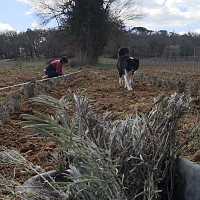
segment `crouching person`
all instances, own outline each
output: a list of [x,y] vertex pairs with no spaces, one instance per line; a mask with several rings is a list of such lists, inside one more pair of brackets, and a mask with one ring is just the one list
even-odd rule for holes
[[64,73],[62,71],[62,66],[68,63],[68,60],[66,56],[62,56],[60,60],[55,60],[50,63],[44,70],[45,76],[41,77],[44,78],[50,78],[64,75]]

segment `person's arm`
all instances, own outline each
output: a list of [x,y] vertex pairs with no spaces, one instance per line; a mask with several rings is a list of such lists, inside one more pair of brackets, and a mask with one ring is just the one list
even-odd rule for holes
[[64,73],[62,71],[62,66],[61,62],[57,60],[58,61],[53,61],[52,64],[56,64],[55,68],[56,68],[57,73],[60,75],[64,75]]
[[58,74],[63,75],[65,74],[62,72],[62,64],[60,62],[57,66],[56,70]]

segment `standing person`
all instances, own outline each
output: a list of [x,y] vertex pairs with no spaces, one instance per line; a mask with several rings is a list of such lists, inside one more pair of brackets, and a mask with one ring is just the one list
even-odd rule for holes
[[52,61],[47,67],[46,66],[44,70],[45,76],[41,77],[44,78],[50,78],[64,75],[64,73],[62,71],[62,67],[63,65],[68,63],[68,60],[66,56],[62,56],[60,60],[56,60]]

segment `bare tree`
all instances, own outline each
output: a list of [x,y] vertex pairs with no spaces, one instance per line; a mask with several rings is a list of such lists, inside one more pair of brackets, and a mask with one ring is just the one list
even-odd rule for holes
[[58,26],[60,30],[64,30],[68,32],[68,34],[75,45],[76,50],[77,54],[76,56],[82,59],[87,59],[90,63],[94,63],[98,61],[98,56],[101,55],[104,48],[108,41],[113,27],[112,23],[125,24],[128,20],[133,20],[137,18],[141,18],[143,16],[140,11],[134,0],[51,0],[32,0],[30,4],[32,8],[41,19],[41,23],[45,24],[49,22],[54,18],[57,22]]

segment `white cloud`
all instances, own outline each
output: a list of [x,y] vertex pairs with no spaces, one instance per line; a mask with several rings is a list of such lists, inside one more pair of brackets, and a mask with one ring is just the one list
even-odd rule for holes
[[[146,17],[140,20],[135,20],[127,22],[127,26],[133,27],[134,26],[141,26],[146,28],[150,30],[155,30],[155,31],[164,29],[167,27],[173,30],[183,28],[185,27],[185,32],[189,32],[186,28],[189,24],[196,24],[196,28],[190,31],[193,31],[198,28],[197,26],[200,25],[200,0],[135,0],[135,1],[139,8],[139,10],[143,10],[146,15]],[[42,0],[17,0],[29,4],[31,7],[32,12],[36,11],[37,12],[46,12],[46,14],[52,14],[48,11],[42,6]],[[68,0],[45,0],[46,3],[51,6],[58,6],[57,3],[62,4]],[[126,0],[119,0],[118,2],[123,2]],[[26,14],[31,14],[31,12],[27,12]],[[33,26],[37,26],[34,23]]]
[[27,4],[28,4],[32,1],[28,0],[16,0],[22,2],[23,2]]
[[186,31],[182,31],[177,34],[182,35],[187,34],[187,32]]
[[33,14],[32,13],[32,11],[28,11],[24,14],[29,15]]
[[4,24],[0,23],[0,32],[11,31],[17,31],[13,28],[8,24]]
[[199,34],[200,34],[200,29],[196,29],[192,32]]
[[187,31],[182,31],[177,34],[181,35],[188,34],[190,32],[192,34],[198,34],[199,36],[200,32],[200,29],[196,29],[193,31],[189,31],[185,32]]
[[179,27],[185,27],[189,24],[196,24],[200,26],[200,1],[198,0],[164,0],[150,0],[152,1],[146,0],[142,0],[142,4],[144,11],[145,9],[146,17],[140,20],[138,20],[134,22],[130,22],[129,21],[128,26],[141,26],[146,28],[150,30],[156,30],[154,31],[160,30],[166,27],[176,28]]
[[39,22],[34,21],[32,24],[32,27],[41,28],[45,27],[43,25],[38,23]]
[[156,3],[160,5],[161,5],[166,1],[164,0],[155,0]]

